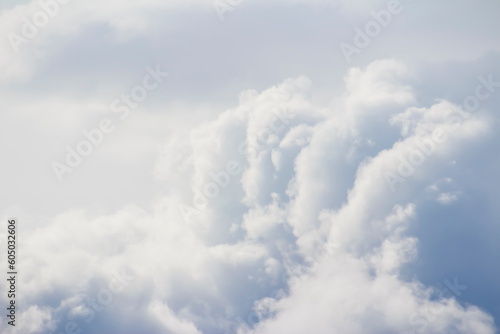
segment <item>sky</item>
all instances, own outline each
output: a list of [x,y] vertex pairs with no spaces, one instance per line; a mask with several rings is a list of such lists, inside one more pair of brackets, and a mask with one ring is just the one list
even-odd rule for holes
[[[499,333],[500,319],[500,175],[500,67],[500,2],[493,0],[464,1],[396,0],[146,0],[142,1],[6,0],[0,2],[0,240],[0,276],[7,278],[8,221],[16,218],[17,260],[15,327],[5,313],[0,319],[0,333],[41,334],[281,334]],[[0,285],[0,305],[4,311],[11,301],[8,283]]]

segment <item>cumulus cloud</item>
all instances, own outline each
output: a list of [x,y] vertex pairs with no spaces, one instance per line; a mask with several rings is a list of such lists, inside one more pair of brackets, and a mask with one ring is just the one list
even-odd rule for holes
[[[97,214],[79,210],[68,211],[53,218],[42,228],[33,228],[23,232],[23,304],[28,306],[21,317],[33,320],[23,329],[25,333],[60,333],[69,325],[88,333],[189,333],[412,333],[495,333],[493,317],[479,307],[463,303],[455,297],[404,274],[419,257],[420,242],[414,228],[424,223],[425,208],[433,203],[452,205],[461,200],[460,185],[450,182],[448,162],[468,154],[472,144],[481,142],[492,129],[486,117],[474,114],[464,119],[462,107],[444,99],[427,106],[418,104],[418,91],[410,85],[406,66],[396,60],[380,60],[362,68],[353,68],[345,75],[345,90],[325,105],[313,98],[314,84],[304,76],[293,78],[261,91],[249,90],[240,93],[238,105],[191,130],[179,130],[169,135],[156,161],[154,175],[165,183],[165,192],[146,207],[126,206],[110,214]],[[3,318],[0,325],[5,334],[11,331]]]

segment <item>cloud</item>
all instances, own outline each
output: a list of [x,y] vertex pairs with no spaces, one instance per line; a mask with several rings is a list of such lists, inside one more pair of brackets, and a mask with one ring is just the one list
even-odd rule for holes
[[[261,91],[249,90],[241,92],[237,106],[190,130],[181,129],[170,134],[156,160],[155,175],[165,183],[165,192],[145,208],[129,205],[109,214],[72,210],[54,217],[42,228],[31,228],[23,233],[23,264],[26,269],[21,277],[27,316],[34,318],[26,333],[60,332],[70,323],[90,333],[107,332],[190,333],[236,332],[275,333],[417,333],[495,333],[493,317],[479,307],[460,302],[457,295],[449,295],[404,274],[419,257],[420,240],[413,234],[414,227],[422,224],[429,203],[441,202],[451,206],[462,198],[457,196],[460,186],[446,183],[447,163],[454,155],[458,160],[471,149],[463,143],[481,143],[492,128],[485,118],[477,114],[460,121],[459,106],[443,100],[428,106],[418,105],[417,92],[409,85],[405,66],[396,60],[380,60],[364,68],[353,68],[345,75],[345,91],[325,106],[313,98],[314,87],[307,77],[297,77]],[[410,162],[419,142],[430,141],[437,128],[442,130],[447,139],[434,145],[424,161],[392,189],[386,178],[387,171],[398,175],[402,157]],[[9,334],[4,318],[0,327]],[[120,281],[122,289],[115,290]]]

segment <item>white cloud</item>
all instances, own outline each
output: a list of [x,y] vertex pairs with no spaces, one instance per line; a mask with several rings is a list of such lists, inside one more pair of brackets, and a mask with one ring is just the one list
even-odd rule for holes
[[[494,333],[499,314],[493,296],[499,293],[498,244],[498,133],[498,90],[473,112],[465,113],[464,99],[477,92],[478,76],[500,78],[493,70],[498,62],[498,4],[492,2],[458,3],[404,2],[405,10],[353,61],[356,66],[348,69],[337,44],[352,37],[353,29],[371,19],[370,11],[385,8],[388,1],[243,1],[220,22],[210,0],[148,0],[144,1],[70,1],[15,54],[7,38],[0,39],[0,150],[4,161],[0,177],[2,221],[16,214],[22,222],[20,232],[22,273],[19,284],[22,300],[17,331],[29,333],[60,333],[71,322],[89,334],[106,331],[138,333]],[[142,78],[145,66],[161,63],[172,75],[87,161],[61,186],[50,169],[51,160],[64,159],[64,147],[80,141],[82,130],[98,126],[96,121],[110,113],[110,103]],[[38,0],[15,6],[11,0],[0,5],[0,36],[21,32],[24,17],[30,19],[41,8]],[[134,277],[103,306],[121,270]],[[460,295],[435,285],[455,277],[468,289]],[[10,333],[3,317],[0,331]]]
[[[316,333],[402,333],[425,332],[494,333],[492,317],[476,307],[459,303],[453,298],[435,299],[436,290],[402,276],[402,270],[418,257],[419,240],[408,232],[419,220],[421,198],[418,191],[444,188],[440,171],[441,161],[459,150],[463,140],[476,141],[489,129],[483,118],[475,117],[457,123],[453,117],[454,105],[443,100],[427,108],[415,108],[415,92],[405,82],[405,67],[394,60],[376,61],[365,69],[352,69],[345,78],[346,92],[325,108],[311,99],[311,81],[301,76],[260,92],[248,91],[241,95],[239,105],[187,133],[183,130],[169,136],[155,168],[156,175],[167,183],[168,191],[147,209],[129,206],[109,215],[72,211],[57,216],[41,229],[24,232],[23,262],[26,268],[21,278],[27,304],[34,308],[37,330],[42,331],[72,321],[81,326],[122,328],[122,318],[149,324],[151,332],[198,333],[247,331],[260,318],[256,333],[304,333],[312,330]],[[398,156],[413,152],[415,140],[428,138],[436,128],[446,129],[450,136],[400,187],[396,196],[385,181],[384,172],[398,169]],[[87,300],[107,289],[113,270],[130,270],[135,279],[98,313],[89,325],[85,321],[92,309]],[[206,207],[199,207],[193,200],[209,183],[218,187],[218,196],[209,199]],[[233,160],[242,171],[230,175],[227,164]],[[195,213],[186,220],[179,210],[181,204]],[[438,199],[458,199],[443,191]],[[142,307],[139,312],[128,303]]]

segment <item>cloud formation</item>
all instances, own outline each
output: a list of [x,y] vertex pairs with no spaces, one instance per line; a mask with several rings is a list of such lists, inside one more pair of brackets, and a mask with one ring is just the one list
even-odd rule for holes
[[[305,76],[287,80],[261,92],[250,90],[241,92],[238,105],[194,129],[170,134],[156,162],[155,175],[164,182],[166,189],[147,209],[129,205],[110,215],[92,215],[81,210],[66,212],[52,219],[42,228],[26,230],[24,237],[22,286],[24,290],[23,333],[57,333],[77,327],[86,333],[117,332],[140,333],[304,333],[314,328],[314,333],[495,333],[493,317],[480,308],[458,301],[456,295],[444,293],[403,274],[404,269],[419,258],[419,239],[409,232],[412,226],[421,223],[420,215],[427,201],[448,205],[461,197],[445,190],[440,179],[451,157],[467,154],[463,144],[481,141],[492,126],[480,113],[461,120],[461,107],[443,100],[426,107],[418,105],[415,89],[408,85],[406,67],[393,59],[374,62],[364,69],[353,68],[345,76],[345,91],[326,105],[319,105],[312,99],[313,85]],[[429,143],[437,128],[441,130],[443,138],[419,166],[393,189],[385,176],[389,172],[397,174],[402,158],[407,159],[423,143]],[[122,278],[122,289],[113,292],[118,283],[117,276]],[[432,189],[437,197],[429,198],[424,189]],[[2,330],[10,333],[3,319]]]
[[[20,255],[18,333],[206,333],[496,333],[499,319],[500,235],[498,132],[500,97],[498,1],[458,2],[400,1],[403,9],[347,63],[339,44],[355,42],[357,29],[367,27],[392,1],[331,1],[325,0],[233,1],[222,22],[212,1],[165,0],[84,2],[56,0],[4,1],[0,4],[0,149],[3,161],[0,179],[1,220],[19,217]],[[107,118],[117,121],[106,137],[94,131],[92,151],[60,184],[50,165],[66,159],[65,147],[76,148]],[[159,68],[171,75],[144,96],[146,68]],[[120,121],[112,106],[117,100],[128,116]],[[126,95],[135,95],[138,106],[127,108]],[[2,316],[0,332],[14,333]],[[3,304],[7,289],[1,284],[0,295]]]

